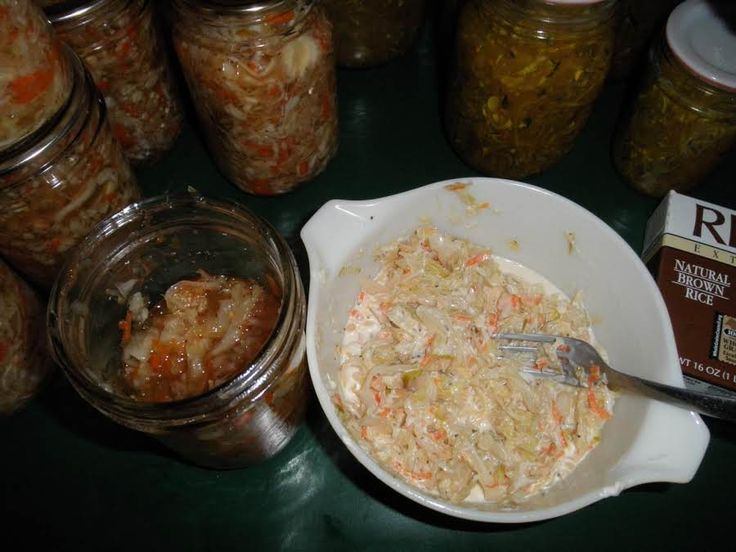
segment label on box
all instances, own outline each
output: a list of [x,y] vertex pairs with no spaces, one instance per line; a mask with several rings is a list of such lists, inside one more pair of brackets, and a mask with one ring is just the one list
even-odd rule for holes
[[736,253],[736,212],[672,192],[655,211],[648,224],[643,258],[654,275],[670,314],[682,368],[688,386],[702,390],[724,392],[712,386],[736,391]]

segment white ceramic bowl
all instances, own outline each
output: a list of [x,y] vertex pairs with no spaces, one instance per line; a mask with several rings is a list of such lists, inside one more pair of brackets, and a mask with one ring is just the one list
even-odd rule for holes
[[[328,201],[310,220],[300,232],[309,255],[310,275],[307,327],[307,350],[310,372],[316,393],[329,422],[352,454],[379,479],[398,492],[430,508],[461,518],[491,522],[529,522],[563,515],[635,485],[650,482],[687,482],[695,475],[709,441],[709,432],[697,414],[636,396],[621,396],[616,402],[612,418],[605,425],[601,442],[570,476],[544,495],[512,510],[481,504],[456,505],[421,491],[387,472],[362,449],[342,424],[331,399],[335,391],[338,349],[349,311],[355,302],[361,279],[372,276],[377,268],[372,256],[375,247],[408,235],[419,224],[430,222],[446,232],[491,248],[496,254],[517,261],[547,277],[569,296],[581,289],[593,321],[595,334],[616,369],[671,385],[684,386],[672,330],[666,307],[652,277],[632,249],[607,224],[576,204],[554,193],[529,185],[493,178],[470,178],[436,183],[396,195],[369,201]],[[470,184],[466,189],[478,202],[488,202],[491,207],[470,213],[458,194],[445,188],[456,181]]]

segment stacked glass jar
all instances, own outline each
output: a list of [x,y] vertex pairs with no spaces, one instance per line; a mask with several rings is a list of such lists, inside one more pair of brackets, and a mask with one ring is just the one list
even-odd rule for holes
[[388,61],[406,52],[415,40],[422,22],[426,0],[325,0],[324,5],[334,28],[338,65],[345,67],[371,67]]
[[58,36],[71,47],[84,61],[105,99],[113,132],[121,144],[128,159],[135,165],[148,164],[157,160],[171,148],[181,129],[183,115],[171,68],[165,51],[163,38],[156,24],[153,4],[148,0],[47,0],[42,2]]
[[334,56],[330,24],[321,8],[312,0],[243,0],[231,2],[175,0],[174,44],[210,150],[218,167],[227,178],[247,192],[259,195],[273,195],[287,192],[320,173],[335,154],[337,147],[337,127]]
[[469,0],[463,4],[457,30],[457,48],[454,75],[448,100],[447,129],[451,143],[462,159],[483,173],[501,177],[520,178],[544,171],[559,161],[570,149],[586,122],[609,70],[614,38],[614,0]]
[[736,16],[736,6],[729,3],[712,3],[701,0],[688,0],[676,8],[669,16],[664,34],[651,51],[648,69],[637,96],[622,118],[613,141],[613,161],[620,174],[637,190],[651,196],[663,196],[670,190],[684,191],[698,184],[715,166],[722,156],[736,146],[736,33],[729,22]]

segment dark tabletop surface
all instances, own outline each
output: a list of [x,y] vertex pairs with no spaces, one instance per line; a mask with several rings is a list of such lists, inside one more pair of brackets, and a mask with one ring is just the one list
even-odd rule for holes
[[[709,550],[719,545],[730,550],[734,519],[736,435],[733,425],[706,418],[712,437],[701,467],[690,484],[653,484],[636,487],[561,518],[528,525],[496,525],[467,522],[438,514],[405,499],[378,481],[353,458],[332,431],[315,398],[311,400],[306,420],[285,450],[263,465],[241,470],[211,471],[182,463],[150,438],[116,425],[84,403],[59,373],[41,395],[22,412],[0,421],[0,549],[8,550],[36,549],[39,544],[46,550],[349,550],[444,550],[448,549],[495,550]],[[439,109],[444,45],[430,24],[410,54],[373,70],[339,71],[340,150],[324,174],[287,196],[260,199],[239,191],[216,171],[194,125],[187,126],[172,152],[156,166],[138,172],[146,195],[194,187],[208,195],[237,199],[274,224],[294,249],[306,279],[306,257],[298,235],[303,224],[323,203],[332,198],[362,199],[382,196],[440,180],[476,174],[455,156],[443,134]],[[646,220],[658,202],[632,191],[613,171],[609,158],[609,141],[628,84],[608,83],[573,151],[556,167],[527,181],[564,195],[601,217],[640,253]],[[688,194],[736,209],[736,156],[732,155],[699,187]]]

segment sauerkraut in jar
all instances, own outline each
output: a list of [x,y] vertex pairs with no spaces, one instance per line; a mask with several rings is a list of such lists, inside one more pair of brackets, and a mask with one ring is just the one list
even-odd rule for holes
[[484,174],[518,178],[541,172],[556,164],[571,148],[586,122],[605,79],[610,65],[613,42],[613,0],[590,0],[585,2],[570,0],[468,0],[463,6],[458,23],[454,75],[449,90],[447,110],[447,130],[451,144],[463,160]]
[[215,2],[195,2],[191,0],[177,0],[174,30],[174,43],[211,152],[219,168],[227,178],[247,192],[260,195],[272,195],[287,192],[321,172],[337,151],[337,121],[335,99],[335,74],[331,27],[321,8],[311,0]]
[[0,0],[0,69],[0,146],[0,150],[4,149],[33,133],[58,113],[68,98],[72,87],[72,75],[68,60],[60,48],[60,43],[40,9],[30,0]]
[[76,0],[62,0],[49,3],[46,11],[57,33],[83,59],[105,99],[113,132],[121,144],[128,159],[135,164],[147,164],[155,161],[169,150],[180,133],[183,115],[169,61],[164,48],[163,39],[155,22],[153,4],[148,0],[98,0],[83,2]]
[[65,256],[99,221],[135,200],[140,194],[131,170],[108,126],[104,103],[78,58],[68,51],[73,60],[75,79],[71,98],[59,118],[46,134],[34,141],[0,153],[0,253],[19,271],[41,286],[50,287]]
[[[736,35],[716,9],[703,2],[686,2],[674,10],[668,21],[666,32],[651,51],[649,64],[638,94],[620,121],[613,142],[613,160],[618,171],[635,189],[648,195],[662,197],[670,190],[685,191],[700,183],[714,168],[723,156],[736,146],[736,66],[731,61],[736,58]],[[711,47],[692,47],[703,36],[709,36]],[[731,15],[736,18],[736,12],[731,5]]]
[[369,67],[386,62],[406,52],[414,41],[421,26],[424,13],[424,0],[325,0],[323,4],[333,25],[338,64],[347,67]]
[[510,507],[544,491],[571,472],[599,441],[602,427],[611,415],[614,397],[598,377],[592,375],[587,388],[578,388],[525,374],[526,369],[544,370],[557,362],[552,350],[542,351],[536,358],[503,353],[492,336],[497,333],[543,333],[570,336],[592,342],[589,318],[579,296],[569,300],[543,278],[523,267],[493,256],[491,252],[464,240],[445,235],[433,227],[420,227],[409,237],[378,249],[379,272],[363,285],[345,328],[335,401],[343,421],[356,440],[386,469],[422,490],[453,502],[482,501]]
[[224,276],[213,276],[201,271],[196,279],[178,281],[166,291],[163,301],[152,306],[138,291],[130,298],[126,318],[121,321],[124,381],[132,396],[138,400],[156,402],[180,400],[201,394],[220,385],[238,373],[253,360],[268,339],[276,324],[280,303],[280,289],[266,290],[254,281]]
[[129,206],[103,223],[76,248],[51,294],[49,317],[54,354],[78,392],[98,410],[127,427],[150,434],[192,463],[215,468],[243,467],[267,459],[287,445],[303,416],[308,392],[304,331],[306,303],[297,265],[286,243],[273,229],[238,204],[187,196],[154,198]]
[[0,259],[0,414],[8,415],[21,408],[37,394],[50,373],[52,366],[46,347],[46,328],[43,309],[35,293]]

